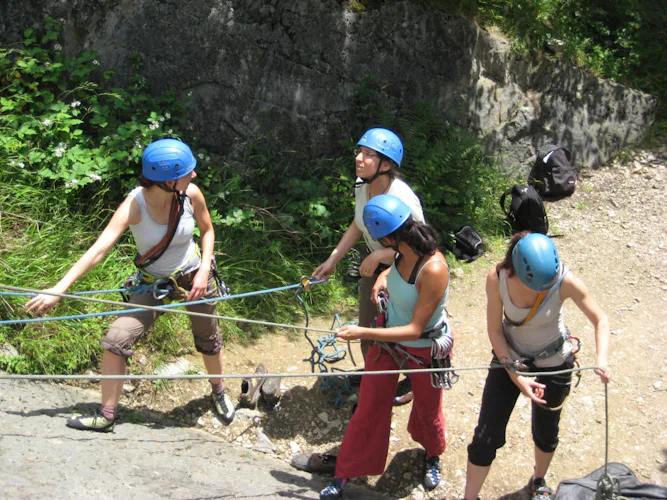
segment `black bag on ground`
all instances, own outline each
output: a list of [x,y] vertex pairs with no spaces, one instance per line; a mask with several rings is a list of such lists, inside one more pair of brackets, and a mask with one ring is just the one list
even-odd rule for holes
[[[642,500],[667,499],[667,488],[655,485],[640,482],[632,471],[623,464],[617,463],[607,463],[607,474],[611,476],[617,484],[614,489],[614,493],[628,499]],[[598,482],[605,472],[603,466],[585,477],[580,479],[573,479],[562,481],[553,500],[595,500]]]
[[[512,227],[513,232],[526,231],[537,233],[547,234],[549,225],[547,216],[544,205],[540,196],[532,186],[528,185],[520,185],[516,184],[505,192],[500,199],[500,204],[501,208],[506,215],[506,219]],[[505,202],[507,195],[511,195],[511,200],[509,208],[506,208]]]
[[456,258],[470,262],[474,261],[484,253],[482,237],[470,226],[466,225],[454,234],[455,246],[452,251]]
[[544,198],[561,198],[569,196],[574,193],[577,176],[576,168],[571,163],[571,153],[567,148],[553,144],[549,144],[538,149],[537,153],[537,157],[530,173],[528,181],[529,185],[533,185],[538,193]]

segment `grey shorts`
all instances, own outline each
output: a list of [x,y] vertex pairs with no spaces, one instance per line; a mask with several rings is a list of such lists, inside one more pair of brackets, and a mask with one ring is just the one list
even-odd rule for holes
[[[120,316],[114,321],[106,335],[100,341],[103,348],[112,353],[128,358],[133,355],[132,346],[145,335],[154,322],[164,313],[152,310],[143,311]],[[189,316],[196,349],[200,353],[207,355],[216,355],[222,347],[222,339],[218,329],[218,323],[216,319],[196,316]],[[129,303],[152,306],[162,305],[164,301],[154,298],[152,294],[134,294],[130,296]],[[216,314],[216,306],[214,302],[185,307],[189,311],[210,314]],[[212,275],[209,279],[209,288],[204,298],[212,298],[218,295]],[[194,272],[189,278],[184,277],[178,280],[179,285],[187,290],[191,288],[191,280],[194,276]]]

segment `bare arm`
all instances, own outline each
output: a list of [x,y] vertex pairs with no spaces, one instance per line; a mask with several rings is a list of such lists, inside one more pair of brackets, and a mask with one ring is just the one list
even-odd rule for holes
[[594,299],[589,293],[583,282],[575,275],[570,271],[563,280],[560,291],[562,300],[569,298],[573,300],[577,306],[584,314],[594,327],[595,331],[597,356],[595,364],[603,369],[596,371],[604,383],[608,383],[612,378],[612,374],[608,364],[608,356],[610,332],[608,318]]
[[364,328],[353,325],[345,325],[336,336],[347,340],[359,338],[369,340],[377,340],[391,342],[411,341],[418,340],[426,328],[445,292],[449,281],[449,273],[446,265],[440,262],[435,262],[425,267],[417,282],[418,298],[411,321],[408,325],[385,328]]
[[[500,286],[498,274],[495,267],[488,273],[486,283],[487,307],[487,328],[490,341],[494,352],[497,358],[502,362],[506,359],[511,359],[509,348],[503,332],[503,305],[500,293]],[[546,404],[544,397],[544,385],[538,383],[532,378],[520,376],[506,369],[510,378],[526,397],[540,404]],[[502,270],[499,272],[506,272]]]
[[[131,223],[138,223],[140,219],[139,207],[132,197],[127,197],[115,212],[110,221],[93,245],[85,252],[56,285],[48,290],[58,293],[65,293],[79,279],[98,264],[108,253],[111,248]],[[26,310],[38,314],[44,314],[49,311],[59,302],[60,298],[55,296],[40,294],[26,303]]]
[[391,248],[384,248],[377,250],[375,250],[368,255],[361,264],[359,269],[361,276],[365,276],[368,277],[373,275],[381,262],[391,261],[395,258],[396,252]]
[[200,189],[194,183],[188,186],[187,194],[191,199],[193,207],[195,220],[200,231],[201,239],[201,262],[200,267],[194,279],[192,288],[188,296],[187,301],[199,300],[208,290],[208,281],[213,253],[215,238],[214,229],[204,196]]
[[327,260],[322,264],[313,272],[313,276],[319,279],[328,279],[335,268],[336,265],[344,256],[362,237],[362,232],[353,220],[336,247],[332,252]]

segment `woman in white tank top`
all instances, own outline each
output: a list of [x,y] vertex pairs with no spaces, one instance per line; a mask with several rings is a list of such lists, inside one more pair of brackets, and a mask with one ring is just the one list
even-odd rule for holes
[[[372,289],[380,272],[390,266],[396,253],[391,249],[384,248],[370,236],[363,222],[363,210],[370,199],[381,194],[394,195],[410,207],[413,220],[424,223],[424,217],[420,200],[408,185],[400,179],[398,173],[404,154],[403,145],[400,139],[393,131],[382,128],[372,128],[364,133],[356,145],[360,148],[355,152],[355,158],[357,181],[355,185],[355,217],[331,255],[312,274],[319,279],[329,277],[343,257],[363,238],[367,246],[362,253],[362,261],[359,267],[359,326],[369,327],[377,314],[376,306],[371,299]],[[365,360],[371,341],[361,340],[360,347]],[[403,404],[412,400],[411,394],[405,394],[402,398],[397,397],[395,404]]]
[[[611,371],[607,363],[609,336],[609,324],[606,316],[588,292],[584,284],[570,271],[562,267],[556,248],[551,239],[544,235],[523,232],[514,235],[504,260],[489,272],[486,283],[487,303],[487,325],[495,362],[512,363],[519,358],[529,365],[529,371],[554,371],[573,368],[574,361],[562,312],[563,301],[571,299],[594,326],[597,347],[596,372],[605,384],[611,380]],[[518,396],[522,394],[531,400],[535,466],[529,485],[533,498],[548,499],[552,492],[544,480],[558,443],[560,413],[570,390],[572,374],[531,377],[521,376],[507,369],[489,370],[484,390],[478,424],[468,450],[468,460],[465,499],[472,500],[477,498],[498,449],[504,445],[506,427]]]
[[[97,240],[50,291],[63,294],[79,279],[101,261],[124,232],[131,227],[140,256],[145,254],[162,241],[167,233],[171,207],[176,195],[184,202],[184,210],[173,237],[164,251],[141,270],[155,276],[170,276],[178,270],[178,285],[189,290],[186,303],[217,295],[211,267],[215,236],[213,227],[204,196],[198,187],[190,182],[195,178],[196,160],[187,144],[174,139],[162,139],[151,144],[145,149],[142,160],[143,170],[141,185],[133,190],[118,208]],[[161,313],[145,310],[138,313],[122,315],[114,322],[104,338],[100,341],[104,349],[101,371],[103,375],[125,375],[126,361],[132,354],[131,347],[146,331]],[[118,405],[123,384],[123,380],[103,380],[102,385],[102,406],[100,412],[93,415],[70,418],[66,424],[74,429],[111,432],[115,425]],[[190,316],[196,348],[202,355],[208,373],[222,373],[221,341],[216,319]],[[223,390],[222,379],[211,379],[213,405],[220,418],[229,423],[234,418],[234,405]],[[27,310],[43,316],[61,300],[58,296],[39,294],[26,304]],[[159,305],[163,302],[149,294],[134,294],[129,298],[131,303],[146,305]],[[215,314],[215,303],[187,306],[188,310]],[[197,251],[193,236],[195,224],[199,228],[201,236],[201,257]]]

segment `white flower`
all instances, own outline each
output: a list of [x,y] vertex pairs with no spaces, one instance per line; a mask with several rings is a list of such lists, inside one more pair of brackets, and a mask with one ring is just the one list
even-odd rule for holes
[[62,49],[62,46],[59,44],[55,44],[54,46],[54,50],[59,51],[63,50]]
[[165,118],[170,119],[171,117],[170,113],[166,112],[168,113],[165,113]]
[[71,107],[75,109],[76,108],[81,105],[81,102],[79,101],[74,101],[71,103]]
[[66,149],[66,147],[64,143],[60,143],[56,149],[55,150],[55,156],[59,158],[62,157]]
[[46,119],[41,123],[46,127],[50,126],[51,122],[52,123],[50,119]]
[[204,159],[204,155],[201,153],[200,153],[197,155],[200,160],[203,160]]
[[100,176],[96,174],[89,174],[89,176],[93,181],[97,181],[101,180],[101,176]]
[[164,122],[165,118],[164,116],[160,116],[159,119],[160,122]]
[[155,130],[155,129],[159,128],[159,123],[151,123],[153,124],[149,125],[149,129],[151,130]]
[[92,64],[97,66],[100,65],[99,61],[95,59],[92,62]]
[[192,95],[192,91],[189,91],[187,94],[188,97],[191,97]]
[[76,179],[72,179],[72,181],[71,181],[73,185],[78,183],[79,181]]
[[16,165],[20,168],[23,169],[25,167],[24,163],[20,162]]

